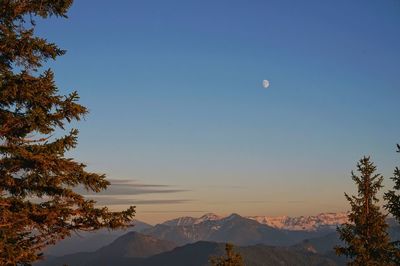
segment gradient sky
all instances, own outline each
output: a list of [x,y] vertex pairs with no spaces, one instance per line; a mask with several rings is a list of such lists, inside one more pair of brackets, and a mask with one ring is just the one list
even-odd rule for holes
[[[89,170],[107,174],[116,183],[110,191],[97,198],[117,209],[133,203],[137,206],[137,218],[153,223],[172,217],[187,215],[199,216],[208,211],[224,215],[234,212],[244,215],[310,215],[328,211],[342,211],[348,209],[343,192],[354,193],[355,186],[348,175],[361,155],[371,155],[381,172],[388,178],[400,160],[395,151],[395,144],[400,141],[399,105],[400,93],[400,6],[399,0],[351,0],[319,1],[253,0],[249,1],[229,0],[176,1],[172,0],[140,0],[93,1],[76,1],[69,13],[69,19],[52,19],[38,22],[37,33],[68,51],[66,55],[48,64],[55,70],[57,83],[62,93],[78,90],[82,103],[91,110],[85,121],[76,125],[80,130],[79,146],[71,155],[89,165]],[[268,90],[262,88],[262,79],[269,79],[271,84]]]

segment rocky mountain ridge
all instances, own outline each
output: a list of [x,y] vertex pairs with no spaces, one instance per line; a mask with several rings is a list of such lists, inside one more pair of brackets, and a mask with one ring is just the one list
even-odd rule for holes
[[[314,231],[326,229],[335,229],[337,226],[347,222],[347,213],[343,212],[337,213],[322,213],[312,216],[300,216],[296,217],[284,216],[248,216],[244,218],[256,221],[261,224],[267,225],[276,229],[295,231]],[[198,218],[186,216],[166,221],[162,225],[175,226],[190,226],[210,221],[215,222],[221,221],[222,222],[229,218],[232,215],[226,216],[222,216],[212,213],[208,213]]]
[[226,217],[216,219],[217,215],[206,215],[212,219],[204,219],[206,217],[177,219],[163,223],[141,231],[143,233],[157,238],[174,242],[179,245],[183,245],[200,241],[225,242],[230,242],[236,245],[250,245],[262,243],[262,244],[278,246],[285,246],[294,244],[308,238],[318,237],[325,234],[331,230],[307,231],[303,230],[297,231],[291,231],[283,229],[278,229],[249,218],[243,217],[237,214],[232,214]]

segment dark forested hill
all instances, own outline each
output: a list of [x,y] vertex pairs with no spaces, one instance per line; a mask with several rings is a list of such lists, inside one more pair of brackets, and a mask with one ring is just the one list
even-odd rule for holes
[[[107,266],[111,265],[120,266],[160,266],[164,265],[179,266],[200,266],[207,265],[211,256],[221,256],[224,252],[224,244],[220,243],[202,241],[175,248],[170,250],[173,246],[171,243],[156,239],[150,236],[143,235],[136,233],[129,233],[114,241],[113,243],[94,252],[86,253],[77,253],[61,257],[49,259],[36,265],[41,266],[54,266],[66,264],[70,266]],[[245,261],[246,265],[262,266],[277,265],[326,265],[331,266],[338,265],[331,259],[318,254],[294,248],[286,247],[272,247],[259,244],[257,245],[242,247],[237,247],[237,251],[241,253]]]

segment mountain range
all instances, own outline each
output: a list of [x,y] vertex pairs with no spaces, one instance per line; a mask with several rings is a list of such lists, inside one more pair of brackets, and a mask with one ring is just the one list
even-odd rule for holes
[[306,239],[320,236],[327,233],[325,230],[321,231],[310,231],[302,230],[298,231],[278,229],[249,218],[243,217],[237,214],[231,214],[231,215],[217,219],[213,216],[207,215],[213,219],[203,219],[202,217],[198,220],[184,219],[180,218],[160,224],[154,226],[141,231],[142,233],[156,237],[160,239],[171,241],[180,245],[202,241],[225,242],[230,242],[236,245],[246,245],[263,244],[277,246],[285,246],[292,245]]
[[[327,229],[335,229],[339,225],[344,223],[348,221],[347,217],[347,213],[343,212],[338,213],[321,213],[317,215],[313,216],[300,216],[296,217],[284,216],[248,216],[244,218],[246,218],[254,220],[262,224],[264,224],[277,229],[291,230],[294,231],[315,231]],[[181,217],[171,220],[169,220],[161,224],[172,226],[186,226],[190,225],[199,224],[206,221],[219,221],[224,219],[228,217],[221,216],[211,213],[207,213],[199,218],[189,217]]]
[[[50,258],[35,265],[38,266],[54,266],[58,265],[85,266],[106,266],[110,265],[127,266],[158,266],[162,265],[187,266],[202,266],[209,265],[210,258],[214,256],[220,256],[224,254],[224,244],[222,243],[201,241],[179,247],[173,248],[170,242],[159,240],[153,237],[134,232],[130,232],[118,238],[109,245],[102,248],[94,252],[84,252],[72,254],[56,258]],[[299,265],[320,266],[324,265],[331,266],[339,265],[332,259],[321,255],[290,247],[273,247],[260,244],[256,245],[235,248],[239,252],[243,258],[246,265],[256,266],[289,265]]]
[[270,245],[291,245],[306,239],[322,236],[330,232],[336,231],[333,225],[344,222],[343,213],[334,214],[330,213],[325,213],[314,216],[289,217],[285,216],[277,217],[263,216],[245,217],[235,214],[224,216],[208,213],[198,218],[192,217],[182,217],[166,221],[155,226],[136,220],[134,222],[134,226],[123,230],[100,230],[93,232],[82,232],[78,234],[74,234],[70,237],[58,242],[55,246],[51,246],[44,251],[46,255],[59,256],[79,252],[92,252],[100,248],[109,244],[120,236],[130,231],[142,232],[155,237],[176,243],[178,245],[182,245],[199,241],[230,241],[238,245],[247,245],[263,243]]
[[[341,243],[338,237],[335,227],[348,220],[342,214],[324,214],[306,217],[243,217],[237,214],[233,214],[224,217],[213,214],[206,214],[199,218],[191,217],[182,217],[167,221],[154,226],[135,220],[135,226],[126,230],[109,231],[105,230],[73,236],[46,250],[45,253],[47,260],[36,265],[42,266],[55,265],[83,266],[100,265],[206,265],[210,256],[224,254],[224,243],[228,242],[233,243],[244,258],[247,265],[345,265],[345,260],[334,255],[333,247]],[[400,240],[400,226],[392,219],[388,219],[389,232],[393,240]]]

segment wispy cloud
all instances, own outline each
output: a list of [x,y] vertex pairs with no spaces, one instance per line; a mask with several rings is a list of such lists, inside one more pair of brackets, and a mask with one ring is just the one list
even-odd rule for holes
[[126,186],[145,187],[171,187],[170,185],[160,184],[147,184],[139,183],[138,181],[134,180],[115,179],[109,179],[110,182],[112,186]]
[[112,184],[105,190],[97,193],[91,191],[87,191],[82,187],[76,189],[80,194],[93,195],[133,195],[154,194],[165,194],[185,192],[191,191],[187,189],[173,188],[172,186],[163,184],[149,184],[139,183],[134,180],[112,179],[108,181]]
[[189,191],[190,190],[182,189],[146,189],[135,187],[116,187],[110,186],[108,189],[99,193],[92,192],[88,192],[84,190],[80,192],[89,195],[133,195],[152,194],[161,194],[176,193]]
[[95,196],[87,195],[86,198],[95,200],[98,205],[137,205],[135,206],[142,205],[154,205],[175,204],[180,204],[190,202],[194,200],[186,199],[148,199],[150,200],[142,199],[120,198],[116,196],[117,197],[107,196]]
[[88,199],[95,200],[97,205],[151,205],[180,204],[194,201],[190,199],[172,199],[171,198],[165,199],[161,198],[141,199],[134,196],[144,196],[148,194],[172,194],[186,192],[191,190],[177,188],[163,184],[149,184],[138,182],[137,180],[127,179],[109,179],[111,185],[105,190],[98,193],[87,191],[83,188],[78,188],[77,191],[82,194]]

